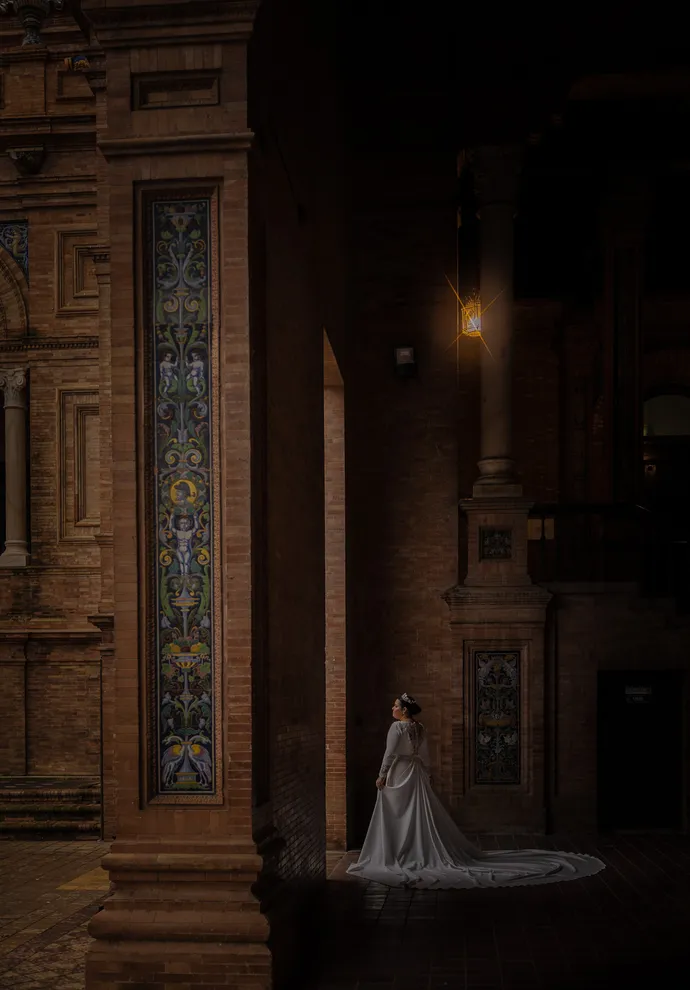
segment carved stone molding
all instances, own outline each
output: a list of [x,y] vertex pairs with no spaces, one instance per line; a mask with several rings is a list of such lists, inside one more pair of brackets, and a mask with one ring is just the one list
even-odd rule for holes
[[98,311],[98,293],[94,257],[97,234],[94,230],[80,229],[68,229],[57,232],[57,252],[58,266],[56,315],[95,315]]
[[14,342],[26,335],[28,327],[28,317],[26,299],[28,288],[24,273],[10,253],[5,244],[0,244],[0,348],[10,342]]
[[99,527],[99,513],[100,483],[98,462],[99,416],[98,394],[94,389],[76,388],[60,389],[59,404],[60,425],[58,454],[60,511],[59,522],[60,542],[91,542]]
[[0,369],[0,390],[3,394],[5,408],[16,407],[25,408],[25,392],[27,381],[27,373],[25,369]]
[[253,131],[242,131],[244,132],[164,135],[157,137],[103,138],[98,141],[98,147],[107,159],[154,154],[178,154],[193,146],[197,153],[208,151],[241,151],[250,149],[253,138]]
[[70,349],[96,349],[100,346],[98,337],[89,336],[51,337],[26,336],[10,341],[0,341],[0,352],[34,351]]
[[468,587],[464,585],[456,585],[443,593],[442,597],[452,611],[458,609],[482,607],[503,609],[515,607],[546,608],[552,598],[552,594],[539,585],[509,587],[511,586],[495,587]]
[[8,149],[7,155],[13,163],[20,177],[26,177],[38,174],[41,169],[45,159],[46,151],[42,145],[37,147],[13,149]]
[[20,21],[25,32],[22,46],[42,46],[40,31],[44,22],[51,12],[51,5],[57,13],[64,8],[64,0],[0,0],[0,13],[10,13],[15,15]]

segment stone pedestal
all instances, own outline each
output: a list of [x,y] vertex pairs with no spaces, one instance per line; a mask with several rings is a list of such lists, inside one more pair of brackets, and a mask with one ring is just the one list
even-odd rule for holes
[[0,390],[4,395],[5,427],[6,501],[6,534],[4,551],[0,556],[0,567],[25,567],[29,561],[27,526],[27,517],[26,396],[27,375],[24,369],[0,370]]
[[102,863],[114,885],[114,892],[90,923],[89,932],[97,940],[90,948],[87,964],[87,986],[93,990],[124,986],[169,985],[186,975],[185,985],[197,985],[263,988],[270,985],[270,954],[265,944],[269,926],[250,890],[262,866],[254,844],[200,836],[193,842],[168,838],[116,841]]
[[517,498],[464,500],[461,504],[468,518],[468,570],[465,582],[451,589],[443,596],[450,607],[454,660],[453,699],[455,748],[452,761],[460,770],[453,773],[453,801],[461,827],[469,831],[543,831],[545,824],[544,779],[544,625],[550,593],[532,584],[527,573],[527,518],[530,502]]

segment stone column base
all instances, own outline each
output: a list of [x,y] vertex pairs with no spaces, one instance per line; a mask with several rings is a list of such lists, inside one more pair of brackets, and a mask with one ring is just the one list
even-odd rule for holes
[[270,928],[252,891],[263,864],[254,847],[237,843],[205,842],[201,839],[188,842],[142,839],[116,841],[102,863],[114,884],[114,891],[91,921],[88,930],[95,940],[89,948],[86,963],[86,990],[156,987],[182,983],[189,990],[209,990],[213,987],[231,987],[235,990],[271,990],[271,954],[266,944]]
[[4,551],[0,556],[0,568],[23,568],[29,565],[30,559],[30,555],[26,543],[20,543],[15,546],[8,540]]
[[531,503],[522,497],[519,485],[496,488],[493,498],[484,493],[461,502],[468,519],[468,569],[464,583],[448,590],[444,597],[450,608],[455,672],[448,716],[453,720],[453,774],[452,803],[461,826],[468,831],[543,831],[546,823],[544,765],[544,670],[546,609],[552,595],[531,583],[527,568],[528,516]]

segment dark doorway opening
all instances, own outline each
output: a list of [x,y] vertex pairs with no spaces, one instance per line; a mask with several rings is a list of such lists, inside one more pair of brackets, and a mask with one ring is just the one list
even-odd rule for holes
[[681,829],[683,825],[683,775],[684,753],[683,704],[683,674],[675,671],[600,672],[598,686],[598,826],[603,830]]

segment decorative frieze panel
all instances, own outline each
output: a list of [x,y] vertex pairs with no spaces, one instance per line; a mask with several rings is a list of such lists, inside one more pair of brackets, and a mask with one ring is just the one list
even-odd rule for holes
[[15,220],[13,221],[0,221],[0,244],[14,260],[28,282],[29,274],[28,243],[28,220]]
[[218,467],[215,300],[217,253],[217,201],[214,191],[142,197],[145,258],[143,345],[146,503],[144,524],[148,554],[148,593],[150,716],[148,725],[152,799],[180,802],[219,801],[221,788],[219,616]]
[[60,516],[59,521],[59,535],[61,541],[74,542],[91,541],[98,532],[100,520],[99,413],[98,394],[94,390],[75,389],[60,390],[58,403],[59,419],[58,471]]
[[520,784],[520,650],[488,650],[472,649],[475,715],[474,720],[474,784]]
[[220,95],[220,68],[201,71],[187,71],[137,74],[132,77],[132,103],[135,110],[169,109],[198,106],[215,106],[219,104]]
[[98,288],[95,272],[94,256],[98,244],[96,231],[80,229],[59,231],[57,235],[57,263],[58,267],[56,283],[57,291],[56,310],[57,316],[84,315],[98,313]]
[[28,328],[28,315],[25,297],[20,282],[24,281],[21,271],[9,255],[0,249],[0,347],[14,342],[26,335]]
[[479,531],[479,559],[483,561],[488,560],[510,560],[512,556],[512,529],[507,527],[480,526]]

